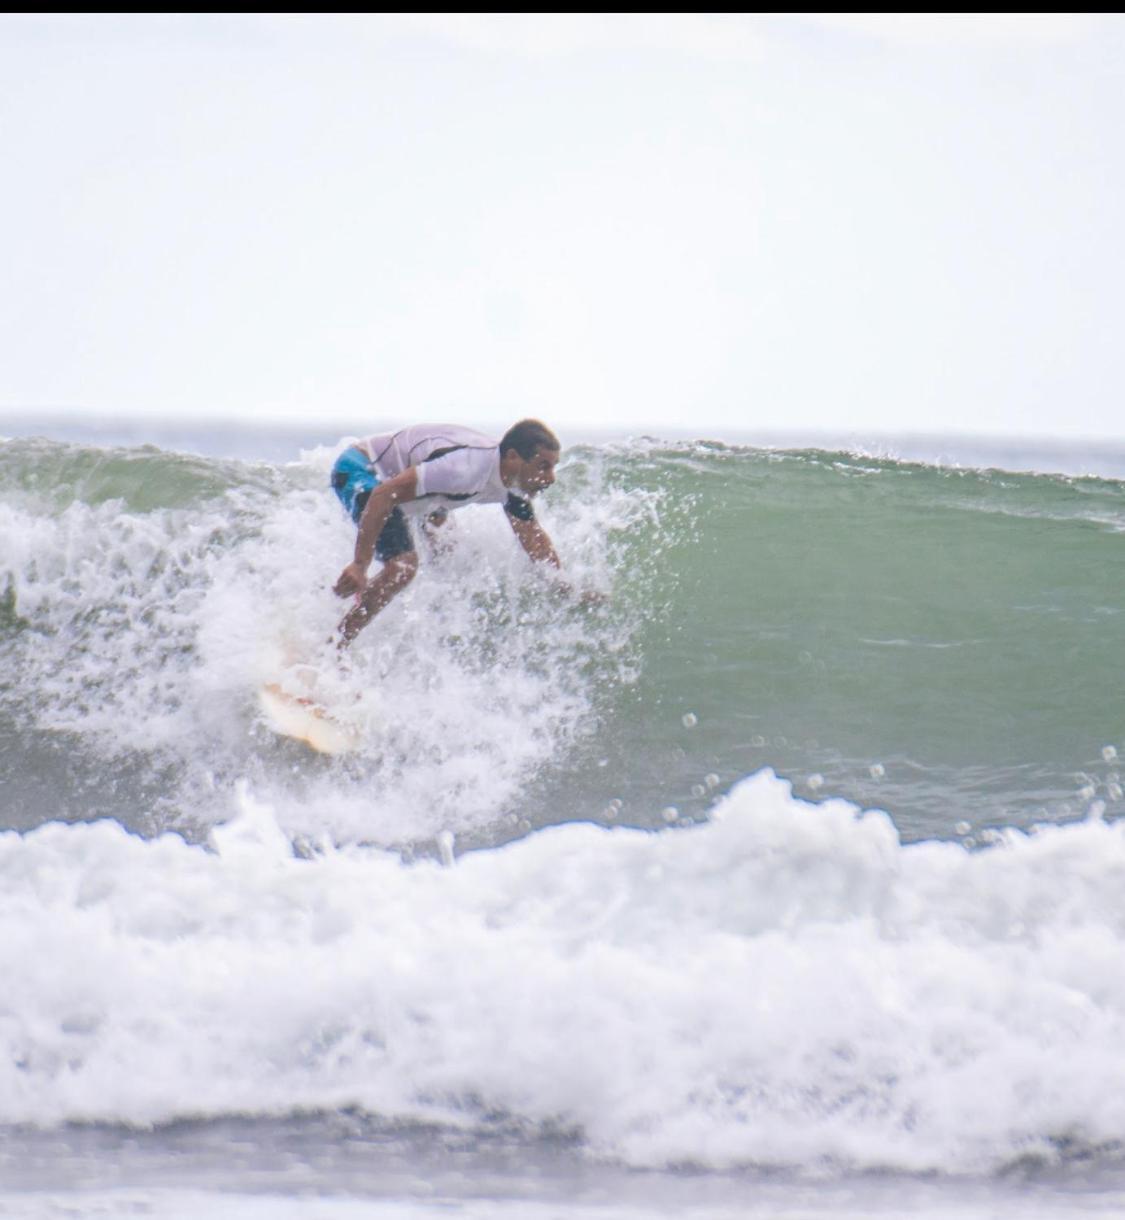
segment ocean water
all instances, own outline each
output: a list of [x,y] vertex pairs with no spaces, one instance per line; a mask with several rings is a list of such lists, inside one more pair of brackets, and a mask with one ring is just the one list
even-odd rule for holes
[[[325,483],[338,439],[211,431],[38,437],[10,426],[0,455],[0,1215],[499,1216],[1049,1216],[1125,1213],[1125,693],[1125,456],[1111,451],[941,444],[783,447],[698,439],[623,438],[573,445],[539,511],[575,587],[606,595],[586,606],[526,563],[498,509],[463,509],[410,588],[361,637],[340,669],[326,640],[344,607],[329,590],[354,536]],[[358,752],[331,760],[276,736],[261,719],[254,692],[307,664],[362,736]]]

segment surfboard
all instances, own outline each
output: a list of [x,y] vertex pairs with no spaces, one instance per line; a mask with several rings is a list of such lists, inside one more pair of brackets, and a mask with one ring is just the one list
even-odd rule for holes
[[262,685],[258,693],[259,703],[265,722],[277,734],[303,742],[315,751],[329,755],[341,755],[355,750],[360,742],[357,729],[334,718],[329,710],[312,698],[293,695],[274,682]]

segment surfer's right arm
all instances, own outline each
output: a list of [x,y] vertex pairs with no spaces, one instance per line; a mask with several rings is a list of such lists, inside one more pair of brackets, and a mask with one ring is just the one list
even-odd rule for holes
[[391,513],[397,505],[415,499],[417,494],[417,471],[415,467],[409,467],[399,474],[376,486],[371,493],[360,520],[353,562],[345,568],[334,586],[334,591],[338,596],[345,597],[362,592],[366,586],[366,573],[374,557],[377,541]]

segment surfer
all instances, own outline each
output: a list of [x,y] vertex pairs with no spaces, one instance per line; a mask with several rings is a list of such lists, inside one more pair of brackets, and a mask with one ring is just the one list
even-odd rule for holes
[[[333,490],[358,527],[354,559],[342,572],[333,589],[339,597],[356,596],[356,605],[338,625],[339,648],[346,647],[377,613],[411,582],[417,571],[418,557],[403,506],[417,501],[425,518],[423,528],[442,525],[448,509],[471,503],[500,503],[521,546],[532,560],[560,568],[559,559],[550,538],[536,520],[531,498],[553,484],[561,447],[555,434],[538,420],[524,419],[510,428],[498,444],[480,433],[459,426],[423,424],[368,437],[340,454],[330,476]],[[366,572],[375,556],[383,562],[380,572],[369,581]]]

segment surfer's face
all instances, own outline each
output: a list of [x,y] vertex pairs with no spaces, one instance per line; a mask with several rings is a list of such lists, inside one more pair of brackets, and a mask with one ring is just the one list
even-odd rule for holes
[[554,472],[560,456],[559,451],[539,447],[531,459],[520,461],[516,481],[518,486],[528,495],[534,495],[552,485],[556,481]]

